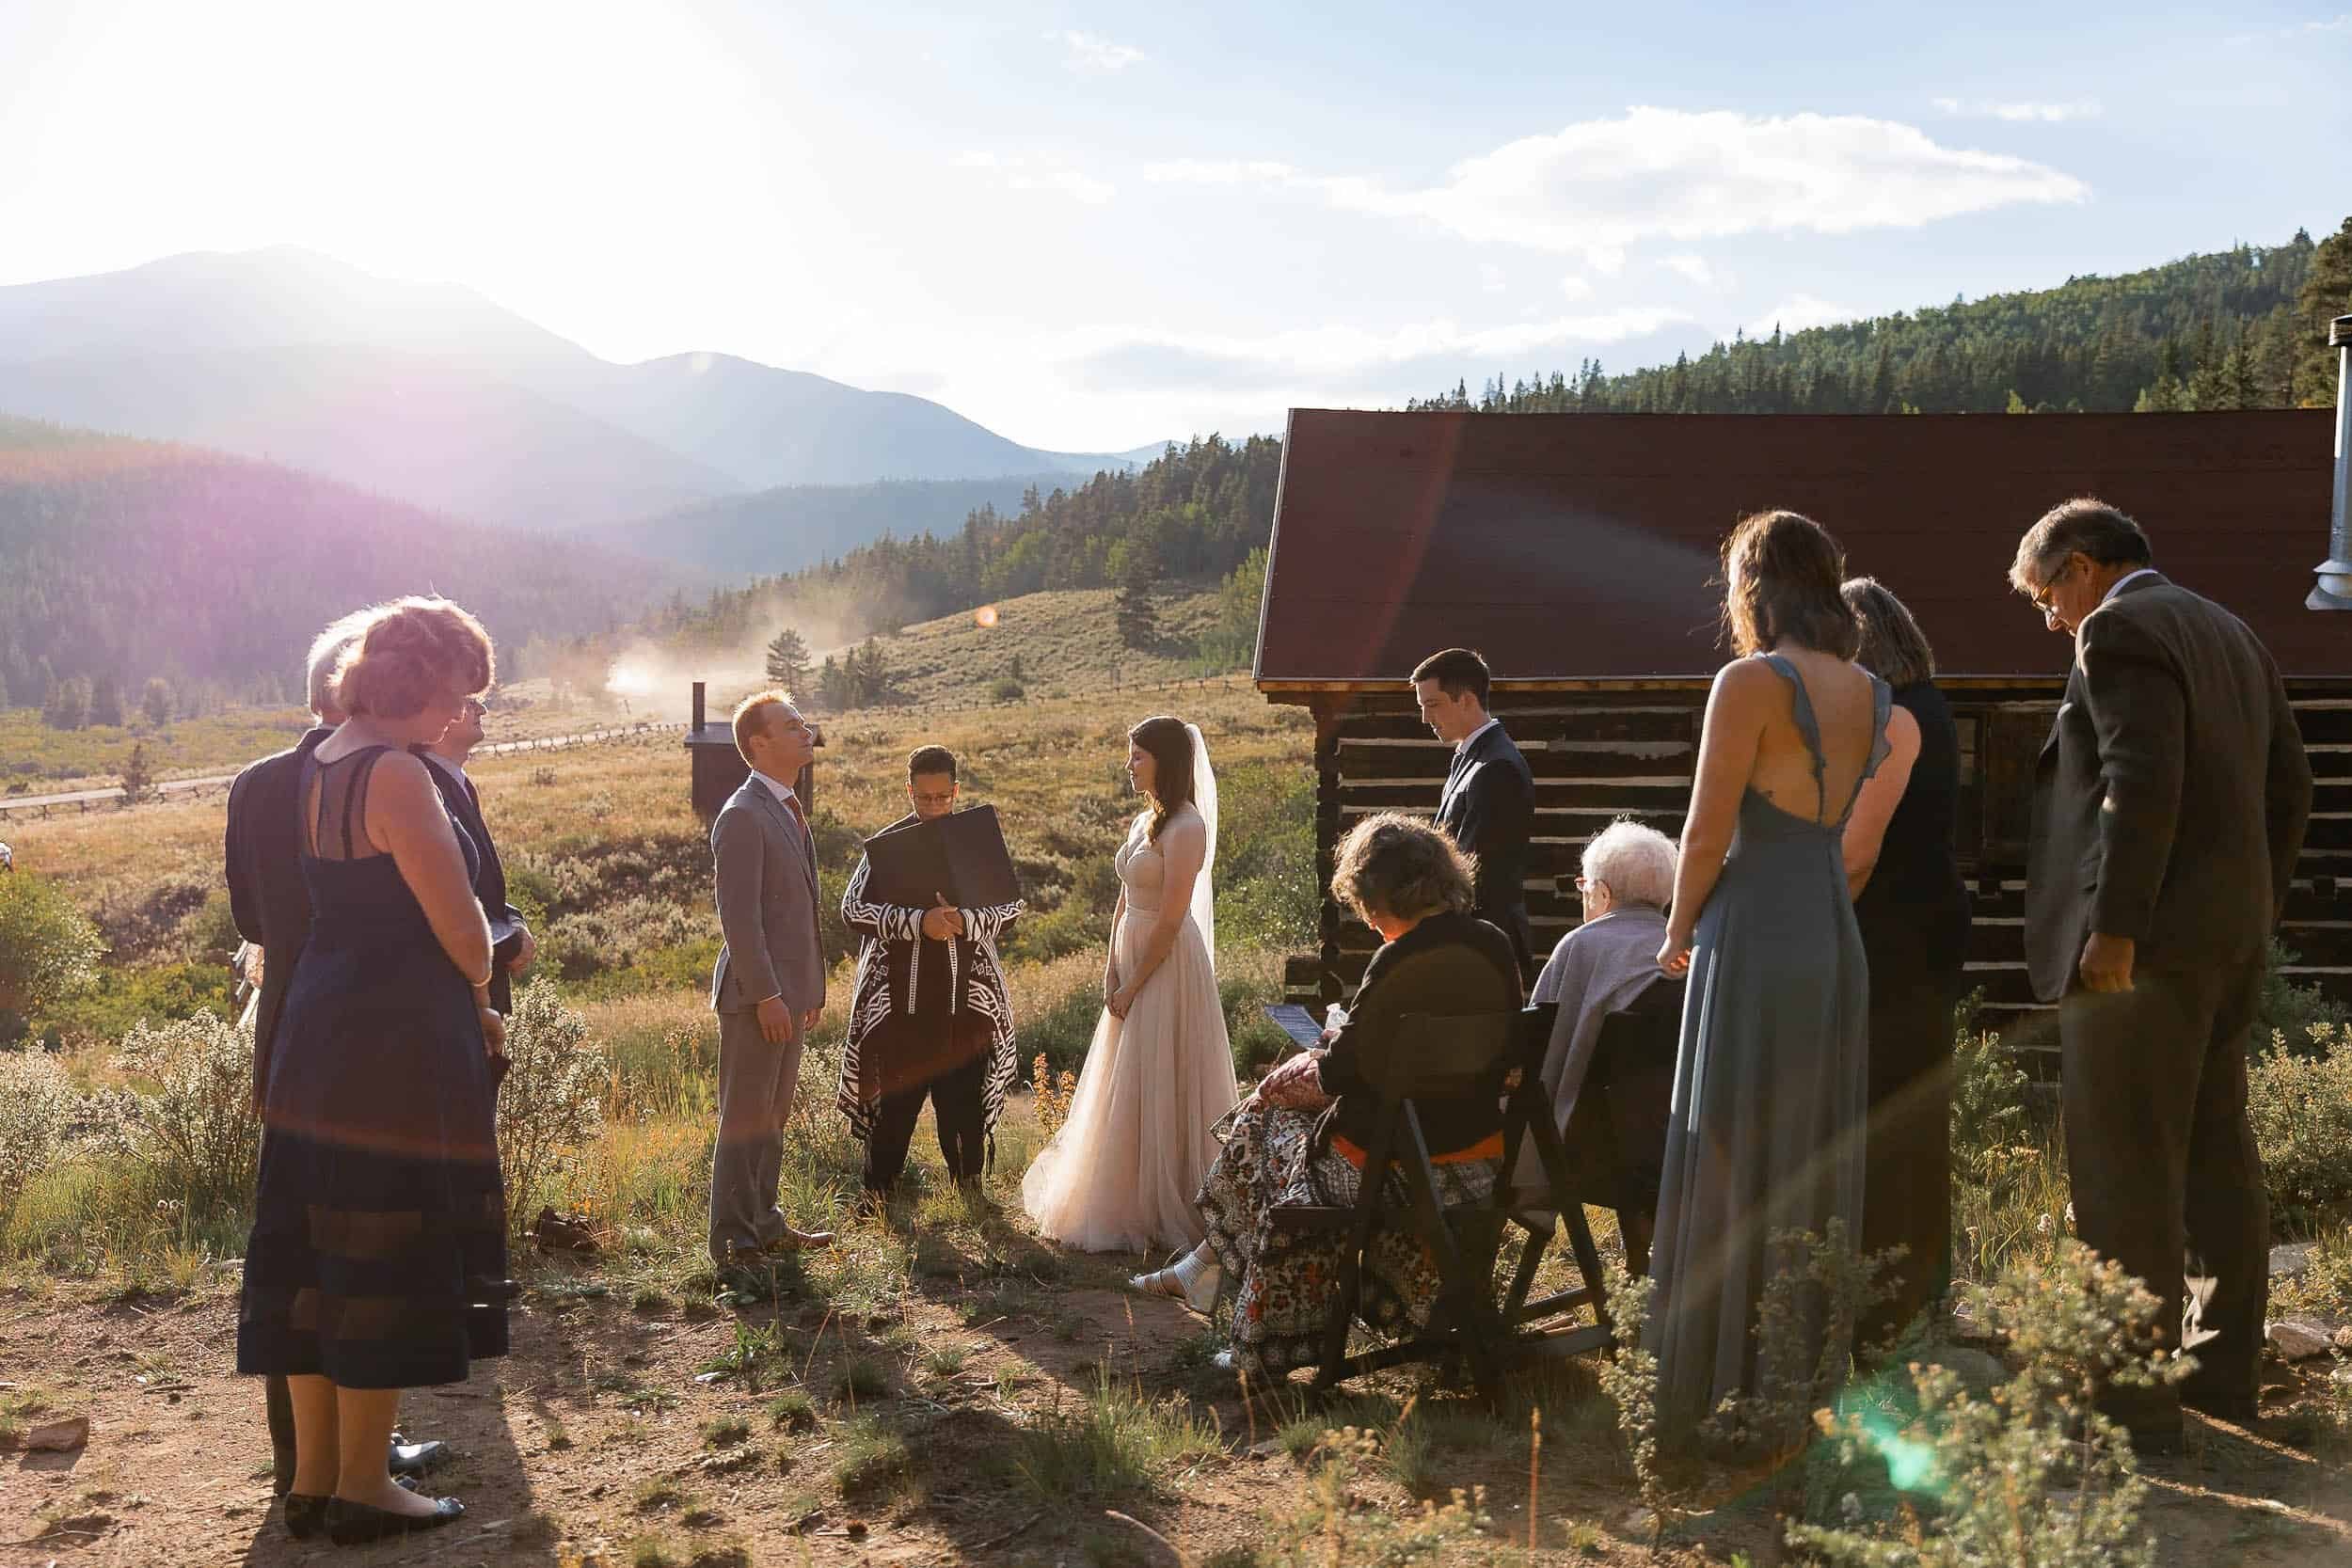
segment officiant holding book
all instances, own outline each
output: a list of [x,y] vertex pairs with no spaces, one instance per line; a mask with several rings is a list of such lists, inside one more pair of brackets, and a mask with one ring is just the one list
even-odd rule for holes
[[866,1149],[863,1184],[875,1202],[886,1198],[900,1175],[922,1105],[930,1100],[947,1172],[959,1183],[976,1183],[982,1173],[987,1147],[1016,1069],[1013,1017],[995,942],[1022,909],[992,809],[957,814],[958,759],[942,746],[923,746],[910,755],[908,768],[912,813],[872,836],[848,885],[841,911],[861,943],[837,1103]]

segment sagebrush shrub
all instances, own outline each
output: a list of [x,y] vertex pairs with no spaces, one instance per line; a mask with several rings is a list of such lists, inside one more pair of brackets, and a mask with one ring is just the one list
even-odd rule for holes
[[247,1203],[253,1191],[262,1126],[253,1103],[254,1042],[250,1032],[214,1014],[201,1011],[184,1019],[135,1024],[119,1051],[116,1066],[149,1081],[152,1089],[116,1097],[116,1135],[124,1152],[149,1169],[161,1189],[184,1205],[191,1219],[206,1219]]
[[96,927],[77,911],[61,889],[46,879],[26,871],[0,876],[0,1013],[26,1014],[89,983],[103,945]]
[[26,1053],[0,1053],[0,1235],[4,1235],[30,1179],[49,1164],[64,1139],[77,1097],[65,1072],[49,1053],[38,1051]]
[[2270,1046],[2249,1064],[2247,1106],[2264,1164],[2276,1226],[2300,1227],[2352,1198],[2352,1163],[2344,1152],[2352,1148],[2352,1029],[2313,1023],[2307,1031],[2308,1045],[2298,1052],[2281,1036],[2273,1034]]
[[1923,1498],[1925,1508],[1907,1502],[1897,1520],[1874,1528],[1794,1525],[1788,1533],[1790,1545],[1855,1568],[2152,1568],[2154,1540],[2138,1524],[2147,1487],[2134,1470],[2128,1434],[2096,1409],[2097,1395],[2106,1386],[2150,1387],[2178,1382],[2192,1364],[2155,1350],[2159,1302],[2140,1282],[2069,1238],[2048,1262],[2013,1265],[1981,1295],[1985,1316],[2006,1337],[2023,1370],[1981,1399],[1947,1367],[1912,1365],[1920,1415],[1907,1429],[1891,1432],[1857,1414],[1820,1419],[1851,1459],[1869,1452],[1882,1456],[1897,1487]]
[[507,1195],[510,1225],[531,1201],[542,1179],[553,1172],[577,1147],[603,1132],[602,1098],[611,1075],[605,1054],[591,1036],[585,1016],[561,1003],[553,987],[537,982],[521,988],[507,1027],[506,1054],[511,1067],[497,1095],[496,1134]]

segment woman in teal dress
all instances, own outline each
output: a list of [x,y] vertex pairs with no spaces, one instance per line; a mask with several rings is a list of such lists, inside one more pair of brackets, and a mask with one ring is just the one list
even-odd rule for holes
[[1885,752],[1890,706],[1887,687],[1853,663],[1860,631],[1840,594],[1843,553],[1821,527],[1791,512],[1771,512],[1744,519],[1724,543],[1725,624],[1738,658],[1718,673],[1709,697],[1661,967],[1689,976],[1653,1259],[1658,1294],[1645,1343],[1659,1356],[1659,1418],[1667,1434],[1687,1436],[1731,1393],[1756,1395],[1777,1380],[1806,1379],[1835,1325],[1817,1300],[1804,1302],[1789,1367],[1759,1366],[1756,1323],[1767,1281],[1804,1259],[1771,1241],[1781,1230],[1824,1233],[1833,1219],[1859,1236],[1867,1087],[1868,972],[1845,876],[1840,832],[1861,788]]

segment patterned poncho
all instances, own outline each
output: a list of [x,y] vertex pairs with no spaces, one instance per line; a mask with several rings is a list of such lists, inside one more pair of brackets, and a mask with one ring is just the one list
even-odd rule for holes
[[[870,865],[863,855],[845,891],[841,911],[847,923],[861,937],[837,1103],[859,1142],[866,1141],[877,1106],[861,1096],[861,1052],[878,1026],[896,1013],[912,1017],[918,1005],[917,983],[937,967],[916,962],[924,910],[868,901],[866,895]],[[996,946],[998,936],[1025,908],[1019,901],[989,908],[961,910],[966,935],[944,942],[947,981],[954,996],[953,1010],[974,1012],[988,1022],[991,1036],[990,1061],[984,1086],[984,1131],[992,1135],[1017,1069],[1013,1013]],[[896,828],[914,821],[911,816],[890,826]]]

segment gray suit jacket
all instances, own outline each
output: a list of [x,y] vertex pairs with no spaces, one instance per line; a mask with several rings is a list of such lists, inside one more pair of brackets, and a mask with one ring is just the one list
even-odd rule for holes
[[2310,814],[2313,782],[2277,666],[2249,629],[2227,610],[2154,574],[2130,582],[2083,622],[2063,704],[2042,752],[2036,781],[2026,910],[2027,966],[2038,997],[2054,1002],[2073,984],[2082,945],[2092,930],[2135,941],[2137,967],[2148,970],[2226,969],[2259,960],[2283,906]]
[[748,778],[721,811],[711,827],[715,900],[724,943],[713,971],[710,1004],[717,1012],[749,1012],[767,997],[777,996],[796,1014],[823,1005],[826,976],[819,945],[818,880],[813,846],[791,813],[756,776]]

